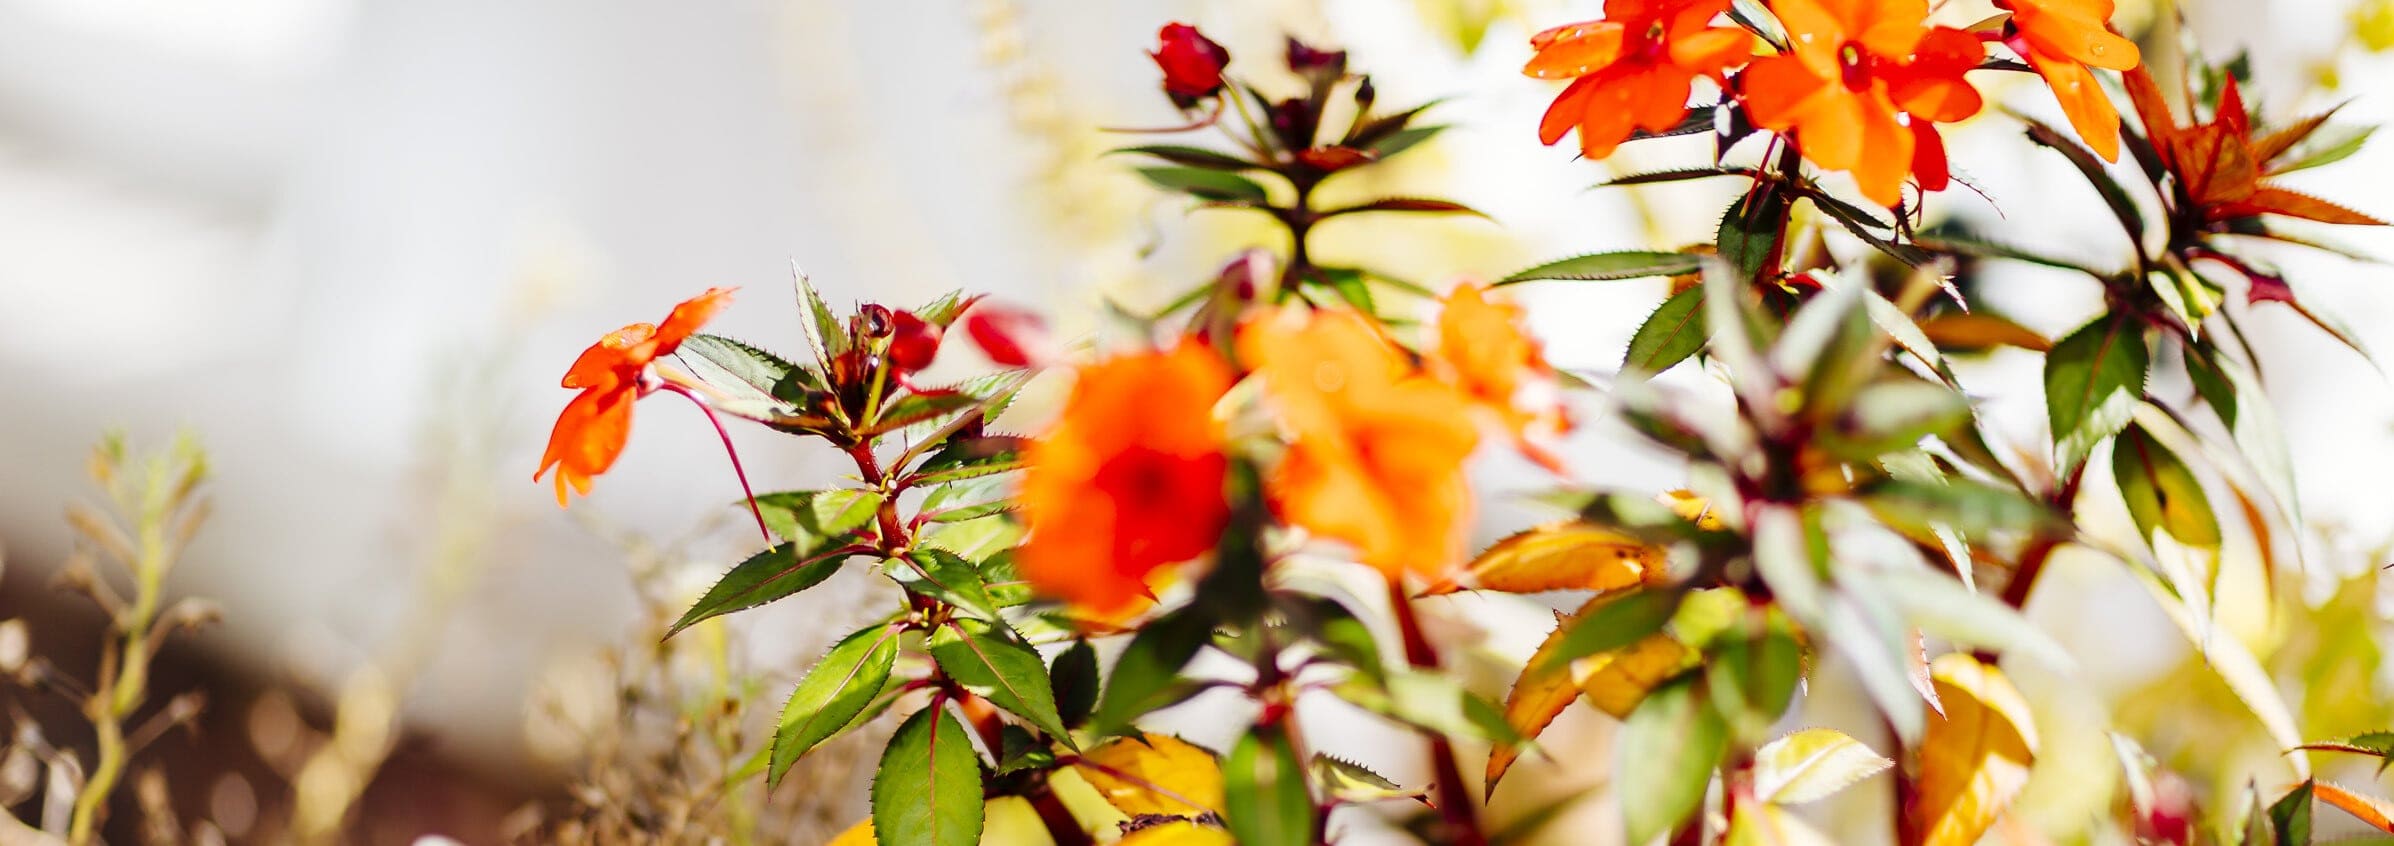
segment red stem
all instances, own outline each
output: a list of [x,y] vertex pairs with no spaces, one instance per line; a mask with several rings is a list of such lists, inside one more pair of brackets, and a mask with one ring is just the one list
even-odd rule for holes
[[[1462,775],[1452,744],[1442,733],[1423,728],[1422,733],[1428,741],[1434,768],[1434,790],[1450,843],[1456,846],[1485,846],[1488,842],[1479,825],[1476,806]],[[1401,634],[1408,664],[1415,669],[1434,670],[1440,665],[1437,653],[1422,631],[1401,579],[1391,578],[1388,583],[1390,604]]]
[[760,533],[769,545],[773,542],[773,537],[764,520],[741,461],[725,427],[709,404],[688,388],[669,382],[663,382],[658,387],[683,396],[697,405],[717,432],[728,454]]
[[[1052,790],[1043,785],[1024,799],[1030,802],[1057,846],[1094,846],[1094,840],[1082,827]],[[1003,724],[994,705],[978,695],[960,690],[951,692],[959,707],[994,759],[1003,753]]]

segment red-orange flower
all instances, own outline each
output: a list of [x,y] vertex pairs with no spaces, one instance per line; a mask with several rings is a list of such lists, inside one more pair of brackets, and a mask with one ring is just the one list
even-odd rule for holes
[[1286,522],[1353,546],[1361,560],[1396,578],[1407,572],[1436,579],[1461,558],[1471,506],[1463,464],[1477,444],[1476,427],[1456,410],[1468,407],[1468,399],[1451,386],[1417,370],[1372,321],[1353,310],[1270,313],[1246,325],[1238,340],[1239,355],[1265,380],[1265,390],[1289,437],[1289,447],[1267,483],[1276,510]]
[[1807,157],[1825,169],[1851,171],[1865,197],[1891,207],[1901,202],[1901,185],[1908,174],[1917,178],[1923,190],[1941,190],[1948,182],[1946,162],[1933,123],[1959,121],[1977,113],[1984,101],[1963,75],[1984,59],[1984,48],[1972,34],[1949,28],[1926,25],[1927,0],[1778,0],[1773,6],[1793,42],[1790,52],[1756,61],[1742,76],[1745,101],[1757,126],[1792,133]]
[[1512,303],[1490,298],[1483,286],[1468,283],[1456,285],[1441,302],[1436,353],[1429,361],[1438,374],[1465,394],[1476,408],[1492,419],[1516,441],[1526,455],[1552,468],[1560,464],[1537,440],[1558,434],[1567,427],[1557,376],[1544,359],[1537,342],[1524,331],[1522,308]]
[[1183,109],[1193,107],[1199,100],[1219,93],[1224,84],[1223,71],[1230,59],[1227,50],[1190,25],[1172,22],[1158,30],[1158,47],[1150,54],[1164,74],[1163,88],[1175,103]]
[[2125,74],[2126,89],[2159,159],[2176,180],[2179,196],[2202,221],[2215,222],[2264,214],[2278,214],[2334,224],[2383,225],[2385,221],[2309,196],[2262,182],[2276,173],[2277,161],[2324,122],[2310,119],[2256,138],[2234,77],[2227,75],[2212,121],[2180,127],[2156,83],[2144,68],[2138,67]]
[[1556,27],[1537,33],[1531,40],[1536,53],[1524,68],[1524,74],[1541,79],[1575,79],[1550,106],[1539,127],[1542,142],[1551,146],[1576,127],[1584,156],[1593,160],[1607,156],[1636,129],[1659,133],[1677,124],[1685,116],[1693,80],[1700,75],[1719,81],[1727,69],[1750,59],[1754,39],[1741,28],[1711,26],[1711,21],[1730,7],[1730,0],[1606,0],[1604,19]]
[[2054,92],[2068,120],[2091,149],[2107,161],[2117,160],[2120,119],[2116,108],[2098,82],[2089,66],[2124,72],[2141,64],[2141,52],[2135,43],[2109,30],[2108,21],[2114,10],[2114,0],[1995,0],[1995,6],[2012,12],[2012,31],[2005,42],[2040,74]]
[[633,323],[609,334],[580,354],[560,383],[564,387],[582,390],[559,415],[534,481],[554,468],[559,505],[568,503],[568,489],[587,496],[592,478],[608,469],[620,455],[628,439],[633,403],[641,394],[647,369],[655,360],[674,353],[682,341],[704,324],[729,298],[733,289],[714,288],[675,306],[662,324]]
[[1021,574],[1035,589],[1101,615],[1116,614],[1149,595],[1149,577],[1161,566],[1194,559],[1215,546],[1230,514],[1223,490],[1228,462],[1223,450],[1223,427],[1212,411],[1233,380],[1217,351],[1186,340],[1172,349],[1116,356],[1081,368],[1058,422],[1030,448],[1018,500],[1031,533],[1018,554]]

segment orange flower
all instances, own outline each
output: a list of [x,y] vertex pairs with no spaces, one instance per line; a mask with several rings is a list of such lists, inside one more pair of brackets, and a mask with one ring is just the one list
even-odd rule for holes
[[1442,378],[1463,391],[1475,406],[1497,422],[1531,458],[1551,468],[1559,468],[1559,459],[1532,442],[1534,437],[1555,435],[1567,428],[1556,375],[1543,358],[1538,343],[1524,331],[1522,308],[1509,302],[1489,298],[1483,286],[1467,283],[1455,286],[1443,300],[1438,322],[1437,356],[1430,361]]
[[1467,407],[1469,400],[1452,386],[1419,372],[1371,320],[1352,310],[1270,313],[1244,327],[1238,342],[1240,356],[1260,374],[1291,443],[1267,484],[1281,518],[1323,537],[1352,544],[1361,559],[1394,578],[1408,572],[1435,579],[1461,558],[1471,506],[1463,465],[1478,441],[1475,427],[1457,409]]
[[1228,462],[1223,450],[1223,427],[1212,411],[1233,380],[1217,352],[1186,340],[1173,349],[1118,356],[1082,367],[1058,422],[1029,449],[1019,499],[1031,533],[1019,552],[1020,571],[1035,589],[1101,615],[1117,614],[1149,595],[1148,578],[1158,567],[1198,557],[1215,546],[1230,514],[1223,490]]
[[646,391],[645,380],[651,363],[671,353],[728,301],[733,289],[714,288],[676,305],[661,325],[632,324],[609,334],[580,354],[560,383],[564,387],[582,390],[559,415],[534,481],[555,467],[558,501],[562,507],[568,500],[568,489],[587,496],[592,478],[608,469],[620,455],[628,439],[633,402]]
[[2109,30],[2108,21],[2114,9],[2114,0],[1994,0],[1997,7],[2012,12],[2012,32],[2005,42],[2044,78],[2082,139],[2106,161],[2117,161],[2120,116],[2092,73],[2090,66],[2125,72],[2141,64],[2141,52],[2135,43]]
[[1852,171],[1862,193],[1873,202],[1892,207],[1901,202],[1901,185],[1907,174],[1916,176],[1923,190],[1941,190],[1949,182],[1942,146],[1932,123],[1960,121],[1978,112],[1984,101],[1963,75],[1984,58],[1984,47],[1969,32],[1926,25],[1927,0],[1777,0],[1773,6],[1794,42],[1790,52],[1756,61],[1742,77],[1748,108],[1757,126],[1792,133],[1808,158],[1825,169]]
[[2206,223],[2267,214],[2278,214],[2334,224],[2383,225],[2384,221],[2319,199],[2264,183],[2275,172],[2276,161],[2324,123],[2308,120],[2256,138],[2234,77],[2228,74],[2211,122],[2179,127],[2155,80],[2140,66],[2125,74],[2126,89],[2161,163],[2174,176],[2180,201]]
[[1606,157],[1637,128],[1656,133],[1676,125],[1686,113],[1693,79],[1700,75],[1720,81],[1726,70],[1751,58],[1753,38],[1741,28],[1710,26],[1713,19],[1728,9],[1731,0],[1606,0],[1605,19],[1561,26],[1542,31],[1531,38],[1536,53],[1523,70],[1526,75],[1542,79],[1575,79],[1550,106],[1540,125],[1540,139],[1550,146],[1576,126],[1584,155],[1592,160]]

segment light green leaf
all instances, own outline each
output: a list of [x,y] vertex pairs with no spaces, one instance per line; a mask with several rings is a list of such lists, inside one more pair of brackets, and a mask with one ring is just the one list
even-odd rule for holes
[[1619,779],[1617,789],[1630,843],[1647,844],[1678,825],[1699,808],[1726,746],[1727,728],[1698,688],[1697,677],[1692,673],[1652,691],[1629,718],[1621,733],[1616,772],[1637,773],[1639,777]]
[[815,746],[850,727],[888,681],[897,655],[897,630],[889,626],[874,626],[854,633],[833,646],[796,686],[783,710],[771,749],[770,783],[777,784],[792,765]]
[[2217,549],[2221,541],[2220,526],[2201,485],[2189,467],[2156,438],[2139,426],[2129,426],[2113,444],[2113,475],[2142,539],[2149,543],[2155,529],[2166,531],[2173,539],[2189,546]]
[[878,492],[855,489],[831,489],[815,491],[792,491],[763,494],[756,497],[756,506],[773,533],[789,541],[818,543],[823,539],[848,535],[872,521],[882,501]]
[[899,726],[883,753],[870,790],[874,834],[880,846],[978,846],[984,822],[983,786],[980,763],[963,726],[943,708],[924,708]]
[[1880,755],[1849,736],[1830,728],[1813,728],[1797,731],[1770,743],[1755,752],[1755,796],[1765,802],[1781,804],[1799,804],[1822,800],[1892,766],[1893,761]]
[[846,538],[820,538],[811,543],[786,542],[757,553],[728,572],[668,630],[668,637],[704,620],[778,600],[812,587],[827,579],[849,554]]
[[934,633],[929,644],[930,653],[947,675],[972,692],[1024,719],[1056,739],[1071,745],[1071,739],[1058,711],[1046,666],[1037,653],[1003,628],[972,619],[958,619]]
[[1308,846],[1314,842],[1314,802],[1307,789],[1305,772],[1285,734],[1276,727],[1266,727],[1242,735],[1223,764],[1225,799],[1224,823],[1241,846]]
[[1495,283],[1500,286],[1535,280],[1560,280],[1601,281],[1684,275],[1696,272],[1700,265],[1700,257],[1691,254],[1672,252],[1638,251],[1620,251],[1584,255],[1551,262],[1517,272]]

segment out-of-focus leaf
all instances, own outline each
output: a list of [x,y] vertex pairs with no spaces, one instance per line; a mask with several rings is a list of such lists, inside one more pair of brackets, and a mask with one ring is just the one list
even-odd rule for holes
[[[1534,739],[1577,698],[1587,694],[1591,705],[1617,718],[1625,718],[1656,684],[1688,667],[1691,652],[1670,635],[1657,633],[1623,648],[1564,663],[1553,658],[1571,623],[1612,599],[1598,596],[1572,615],[1557,615],[1557,625],[1528,660],[1504,701],[1503,717],[1514,733],[1525,739]],[[1490,795],[1521,754],[1519,745],[1501,742],[1492,746],[1485,770],[1486,793]]]
[[[1733,737],[1750,745],[1766,737],[1772,725],[1787,711],[1804,672],[1804,649],[1783,612],[1764,613],[1758,622],[1750,611],[1738,625],[1726,629],[1704,644],[1706,684],[1716,708],[1728,723]],[[1685,637],[1687,627],[1682,623],[1679,629]],[[1738,602],[1749,601],[1743,595],[1737,595]]]
[[2267,817],[2274,835],[2271,846],[2312,846],[2314,782],[2306,779],[2269,807]]
[[2217,361],[2217,351],[2206,344],[2190,344],[2184,346],[2182,356],[2185,369],[2198,394],[2223,423],[2233,428],[2237,419],[2238,401],[2234,385]]
[[877,492],[857,489],[830,489],[826,490],[777,492],[756,496],[755,503],[767,526],[775,534],[789,541],[819,543],[824,539],[844,535],[859,529],[872,520],[883,499]]
[[2053,342],[2034,331],[1999,315],[1983,312],[1966,313],[1951,312],[1933,316],[1919,322],[1920,327],[1936,346],[1944,349],[1973,351],[2008,346],[2039,352],[2050,351]]
[[1568,521],[1524,530],[1496,543],[1480,554],[1455,579],[1443,580],[1427,589],[1424,595],[1442,595],[1464,590],[1492,590],[1513,593],[1534,593],[1558,590],[1611,591],[1655,582],[1667,575],[1666,551],[1629,535],[1586,522]]
[[1579,659],[1571,665],[1572,679],[1591,706],[1617,719],[1625,719],[1657,685],[1693,666],[1698,656],[1680,641],[1668,634],[1656,634],[1620,649]]
[[1137,736],[1118,738],[1089,750],[1074,767],[1082,777],[1116,808],[1132,818],[1148,815],[1195,817],[1224,811],[1224,773],[1215,753],[1171,735],[1146,733]]
[[2173,539],[2190,546],[2216,549],[2222,540],[2219,525],[2199,480],[2173,452],[2141,427],[2131,425],[2120,434],[2113,447],[2113,472],[2116,483],[2142,538],[2149,542],[2156,528],[2167,532]]
[[2044,380],[2050,430],[2060,453],[2062,467],[2073,467],[2086,458],[2096,444],[2125,428],[2142,398],[2150,361],[2142,324],[2126,314],[2097,319],[2059,341],[2047,355]]
[[1644,320],[1634,334],[1628,348],[1622,370],[1652,374],[1662,372],[1694,355],[1704,347],[1709,331],[1704,303],[1706,295],[1703,287],[1692,287],[1671,296]]
[[869,817],[858,822],[832,839],[826,846],[877,846],[872,825],[872,821]]
[[1655,588],[1614,595],[1583,609],[1575,618],[1564,621],[1557,635],[1557,641],[1544,659],[1532,665],[1549,669],[1562,667],[1564,663],[1630,645],[1662,630],[1678,609],[1684,595],[1682,591],[1665,588]]
[[1466,205],[1442,199],[1409,197],[1387,197],[1359,204],[1320,212],[1322,218],[1358,213],[1377,212],[1458,213],[1490,220],[1485,213]]
[[934,633],[929,642],[929,652],[949,677],[973,693],[1026,720],[1055,739],[1070,745],[1072,740],[1058,712],[1044,662],[1036,652],[1003,627],[968,618],[959,618]]
[[1158,823],[1137,830],[1115,842],[1115,846],[1239,846],[1230,833],[1222,828],[1187,820],[1177,820]]
[[1940,707],[1921,652],[1922,642],[1918,631],[1905,627],[1898,613],[1863,585],[1842,585],[1825,600],[1820,623],[1812,628],[1827,645],[1847,657],[1869,698],[1905,745],[1916,743],[1924,730],[1921,703],[1926,702],[1931,713]]
[[1764,186],[1741,199],[1725,213],[1718,230],[1717,241],[1720,255],[1732,263],[1740,278],[1751,279],[1773,260],[1782,246],[1779,241],[1783,222],[1789,212],[1791,202],[1786,194],[1772,186]]
[[1590,254],[1559,260],[1517,272],[1495,283],[1500,286],[1535,280],[1560,280],[1601,281],[1683,275],[1694,272],[1700,267],[1700,257],[1686,253],[1641,251],[1622,251]]
[[1329,755],[1317,753],[1312,760],[1312,772],[1315,782],[1321,785],[1328,794],[1343,801],[1353,803],[1365,803],[1404,798],[1419,798],[1425,791],[1405,788],[1363,766]]
[[1637,772],[1640,777],[1618,780],[1619,803],[1630,843],[1649,843],[1697,811],[1726,746],[1726,727],[1698,686],[1697,676],[1690,674],[1654,690],[1629,717],[1620,737],[1616,772]]
[[888,682],[897,652],[897,630],[888,626],[876,626],[855,632],[833,646],[797,685],[783,709],[771,749],[770,783],[777,784],[791,766],[815,746],[847,729]]
[[1765,802],[1739,804],[1725,837],[1724,846],[1832,846],[1833,841],[1795,814],[1780,806]]
[[1057,653],[1050,667],[1051,684],[1059,715],[1067,726],[1076,727],[1086,722],[1092,714],[1100,688],[1100,674],[1095,650],[1086,639],[1072,641],[1072,645]]
[[2110,176],[2106,165],[2093,154],[2062,132],[2035,120],[2025,120],[2029,126],[2028,136],[2032,141],[2060,152],[2078,169],[2083,177],[2096,189],[2135,245],[2142,250],[2145,228],[2142,215],[2126,189]]
[[1114,663],[1091,723],[1101,736],[1119,730],[1168,700],[1180,671],[1211,639],[1212,623],[1206,617],[1185,609],[1155,619],[1138,632]]
[[984,822],[983,786],[980,763],[964,728],[943,708],[924,708],[898,727],[883,753],[871,787],[873,830],[883,846],[977,846]]
[[1894,761],[1881,756],[1857,740],[1830,728],[1812,728],[1795,731],[1756,750],[1754,766],[1754,787],[1756,799],[1772,804],[1801,804],[1824,799],[1892,766]]
[[1420,670],[1392,669],[1377,684],[1359,675],[1333,689],[1341,698],[1361,708],[1422,729],[1490,742],[1519,744],[1527,741],[1510,726],[1500,708],[1466,689],[1460,681],[1448,675]]
[[2340,161],[2358,152],[2376,130],[2377,126],[2352,126],[2341,128],[2297,150],[2290,160],[2272,165],[2271,172],[2274,176],[2322,166]]
[[1234,173],[1191,167],[1143,167],[1137,169],[1138,173],[1154,186],[1167,191],[1185,194],[1204,200],[1226,202],[1242,202],[1260,204],[1267,200],[1268,195],[1264,187],[1252,180]]
[[1258,169],[1259,165],[1241,158],[1205,148],[1180,145],[1143,145],[1116,149],[1109,152],[1151,156],[1176,165],[1221,171],[1234,171]]
[[1869,461],[1887,453],[1914,448],[1925,437],[1950,433],[1971,420],[1971,403],[1958,392],[1938,383],[1907,377],[1882,380],[1865,387],[1846,403],[1830,438],[1825,439],[1825,447],[1852,460]]
[[1276,727],[1258,729],[1241,736],[1223,766],[1225,789],[1224,822],[1240,846],[1308,846],[1314,842],[1316,805],[1308,790],[1305,771],[1285,734]]
[[1954,578],[1922,568],[1902,568],[1872,574],[1872,585],[1902,612],[1905,620],[1929,633],[1963,645],[2023,655],[2059,672],[2068,672],[2077,666],[2066,649],[2015,609],[1993,597],[1970,590]]
[[2394,834],[2394,803],[2380,797],[2354,792],[2331,782],[2319,781],[2312,786],[2318,800],[2334,806],[2366,824],[2383,832]]
[[[2163,612],[2202,655],[2208,665],[2267,730],[2271,738],[2281,748],[2291,749],[2302,744],[2296,720],[2272,678],[2244,642],[2230,634],[2217,632],[2206,626],[2191,607],[2154,573],[2143,567],[2132,567],[2128,570],[2145,586]],[[2311,771],[2306,757],[2292,755],[2288,760],[2299,776],[2308,778]]]
[[2068,527],[2051,508],[2016,491],[1962,478],[1953,478],[1942,484],[1896,480],[1876,484],[1862,492],[1861,501],[1880,519],[1895,528],[1917,536],[1929,536],[1936,527],[1947,527],[1977,538],[1996,531],[2055,532]]
[[1942,716],[1931,713],[1921,746],[1916,806],[1923,827],[1920,842],[1924,846],[1972,846],[2008,807],[2025,785],[2039,743],[2027,703],[1999,670],[1959,653],[1940,656],[1932,665],[1932,676],[1945,711]]
[[1367,144],[1365,148],[1379,160],[1385,160],[1431,139],[1449,127],[1445,125],[1432,125],[1397,130]]
[[1917,246],[1932,251],[1967,257],[2007,259],[2058,269],[2075,271],[2099,278],[2104,276],[2103,272],[2072,262],[2047,256],[2010,245],[1947,231],[1931,231],[1916,236],[1914,242]]

